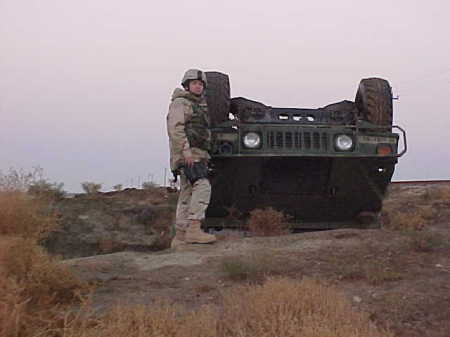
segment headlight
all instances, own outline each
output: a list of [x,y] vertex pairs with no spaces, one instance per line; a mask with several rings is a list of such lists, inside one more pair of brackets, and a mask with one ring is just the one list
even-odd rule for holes
[[243,141],[245,147],[250,148],[256,148],[260,146],[261,142],[261,138],[258,133],[253,132],[249,132],[244,136]]
[[343,134],[339,135],[335,138],[335,145],[338,150],[343,151],[347,151],[352,149],[353,145],[353,140],[350,136]]

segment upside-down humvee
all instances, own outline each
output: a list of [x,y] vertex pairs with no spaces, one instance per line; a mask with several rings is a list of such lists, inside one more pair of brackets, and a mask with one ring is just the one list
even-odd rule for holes
[[376,222],[387,187],[390,182],[398,158],[406,152],[406,138],[404,129],[393,124],[392,91],[388,81],[378,78],[361,79],[354,102],[344,101],[316,109],[302,108],[281,108],[271,107],[242,97],[230,98],[229,78],[226,74],[215,72],[206,72],[208,83],[206,94],[211,120],[213,145],[212,154],[212,197],[207,213],[207,226],[219,227],[228,225],[230,212],[237,212],[245,217],[252,209],[270,207],[282,211],[293,218],[298,228],[337,228],[345,226],[362,226]]

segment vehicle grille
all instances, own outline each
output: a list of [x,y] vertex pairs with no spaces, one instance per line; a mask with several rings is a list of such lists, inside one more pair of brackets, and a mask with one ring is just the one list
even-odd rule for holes
[[328,150],[330,141],[329,133],[317,131],[291,131],[284,131],[277,129],[279,130],[267,130],[265,137],[265,144],[268,149],[281,149],[286,151],[293,150],[291,151],[298,150],[316,152],[324,152]]

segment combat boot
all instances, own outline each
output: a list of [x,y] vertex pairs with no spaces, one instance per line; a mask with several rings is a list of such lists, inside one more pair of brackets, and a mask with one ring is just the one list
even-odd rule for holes
[[192,243],[190,244],[197,243],[202,244],[213,243],[217,240],[215,236],[210,234],[208,234],[202,231],[201,226],[201,222],[198,220],[191,220],[189,225],[186,230],[185,235],[185,242],[188,243]]
[[173,249],[177,249],[175,248],[182,246],[186,244],[185,240],[186,234],[186,230],[187,226],[186,225],[182,225],[179,224],[175,225],[175,235],[172,240],[171,242],[171,246],[169,246]]

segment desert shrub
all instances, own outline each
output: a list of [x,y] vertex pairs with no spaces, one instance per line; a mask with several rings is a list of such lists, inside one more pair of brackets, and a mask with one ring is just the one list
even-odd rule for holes
[[57,226],[56,216],[50,211],[46,202],[40,199],[33,198],[23,192],[17,191],[0,192],[0,235],[16,236],[39,239],[44,237]]
[[24,337],[37,335],[61,319],[61,309],[63,305],[68,305],[78,300],[80,291],[87,290],[87,286],[75,278],[65,266],[55,259],[48,256],[37,243],[57,226],[56,216],[51,211],[47,198],[37,197],[26,192],[33,183],[31,174],[19,174],[14,171],[7,176],[1,176],[3,180],[0,189],[0,336],[9,337]]
[[8,238],[7,240],[3,239],[0,248],[0,259],[2,266],[2,270],[5,275],[16,280],[18,284],[24,285],[23,293],[31,305],[45,301],[59,303],[67,303],[73,300],[76,296],[77,291],[82,288],[82,284],[57,258],[47,255],[42,247],[38,246],[35,240],[26,238]]
[[43,172],[42,168],[36,167],[30,172],[26,171],[22,169],[17,169],[11,168],[6,172],[0,171],[0,191],[15,191],[26,192],[31,184],[37,180],[41,180],[43,176]]
[[102,186],[103,185],[92,182],[82,182],[81,185],[84,192],[88,194],[93,194],[97,193],[101,190]]
[[283,213],[270,207],[263,209],[256,209],[251,212],[247,223],[249,231],[255,235],[267,236],[280,235],[289,233],[289,218]]
[[[21,337],[34,336],[61,326],[64,308],[76,303],[85,296],[89,290],[88,286],[76,278],[67,267],[45,253],[37,244],[35,240],[15,237],[0,236],[0,336],[9,337]],[[58,336],[53,333],[46,336]]]
[[113,186],[113,190],[116,191],[121,191],[123,189],[123,185],[121,184],[117,184]]
[[370,321],[367,315],[355,311],[347,300],[333,288],[314,280],[308,279],[298,282],[286,279],[269,279],[266,283],[260,286],[242,286],[232,290],[224,296],[223,315],[219,324],[219,336],[293,336],[315,337],[332,336],[337,337],[360,336],[370,337],[393,336],[389,332],[377,329]]
[[65,197],[66,193],[63,189],[64,183],[51,183],[43,179],[37,181],[30,184],[28,188],[28,193],[36,197],[40,198],[44,198],[52,200],[57,200],[61,199]]

